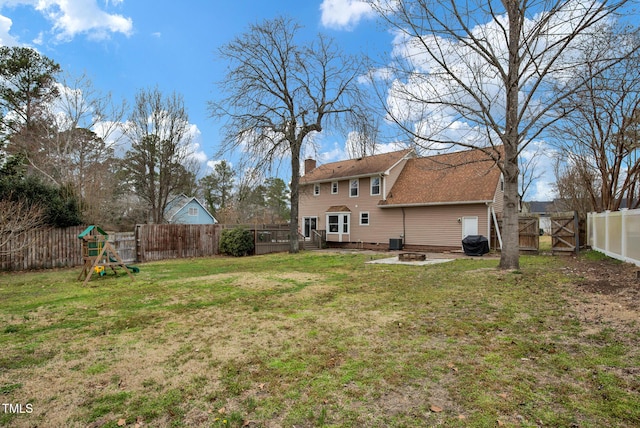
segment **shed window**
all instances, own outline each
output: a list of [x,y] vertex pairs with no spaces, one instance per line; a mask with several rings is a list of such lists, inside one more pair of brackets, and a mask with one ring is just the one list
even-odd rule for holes
[[188,210],[188,215],[191,216],[198,216],[198,208],[196,207],[189,207]]

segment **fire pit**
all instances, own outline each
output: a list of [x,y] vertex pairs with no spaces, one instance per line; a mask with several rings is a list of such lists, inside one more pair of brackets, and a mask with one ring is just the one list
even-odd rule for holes
[[400,253],[398,256],[398,260],[401,261],[405,262],[420,261],[424,261],[426,260],[426,256],[425,254],[417,253]]

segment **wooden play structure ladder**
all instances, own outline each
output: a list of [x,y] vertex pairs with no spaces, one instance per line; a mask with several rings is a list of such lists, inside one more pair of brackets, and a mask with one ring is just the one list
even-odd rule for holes
[[117,274],[116,267],[120,267],[124,269],[133,282],[134,278],[129,267],[122,260],[113,246],[108,239],[108,234],[97,226],[93,225],[86,228],[82,233],[78,235],[78,239],[82,239],[82,255],[84,262],[83,269],[78,278],[78,280],[84,279],[83,285],[87,284],[93,273],[102,268],[110,268]]

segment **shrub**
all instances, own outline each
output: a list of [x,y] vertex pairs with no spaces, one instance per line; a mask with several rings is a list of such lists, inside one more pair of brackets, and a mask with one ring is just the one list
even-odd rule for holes
[[34,204],[41,207],[43,211],[43,220],[48,225],[56,227],[65,227],[78,225],[82,223],[79,201],[72,188],[68,186],[59,187],[46,183],[36,175],[25,175],[20,168],[11,164],[0,167],[0,200],[6,200],[25,203],[29,207]]
[[235,228],[233,229],[229,229],[223,230],[220,239],[219,248],[221,253],[231,255],[237,257],[249,255],[253,253],[254,249],[254,243],[253,234],[249,230],[241,228]]

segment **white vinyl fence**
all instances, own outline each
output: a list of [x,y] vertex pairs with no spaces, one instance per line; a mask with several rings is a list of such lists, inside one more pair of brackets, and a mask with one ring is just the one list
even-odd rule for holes
[[603,253],[610,257],[632,263],[640,266],[640,209],[631,210],[623,209],[621,211],[597,213],[589,213],[587,219],[587,241],[591,247],[593,249]]

